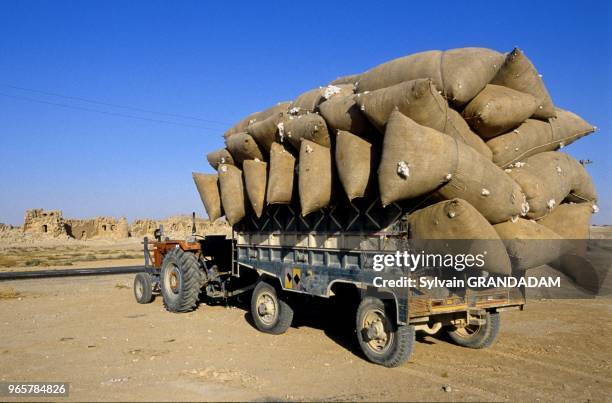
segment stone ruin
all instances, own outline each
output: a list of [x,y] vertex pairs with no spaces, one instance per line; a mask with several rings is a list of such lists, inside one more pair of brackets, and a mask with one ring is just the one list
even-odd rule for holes
[[40,235],[52,238],[64,236],[70,237],[75,239],[106,238],[112,238],[116,239],[129,237],[129,228],[126,220],[123,216],[118,222],[114,217],[98,217],[91,219],[64,219],[61,210],[54,210],[32,209],[26,211],[22,229],[24,234]]
[[96,237],[105,238],[129,238],[129,227],[125,218],[126,217],[121,217],[118,222],[114,217],[97,217],[92,219],[67,219],[66,223],[68,230],[68,235],[76,239],[88,239]]
[[59,210],[54,210],[32,209],[26,211],[23,226],[23,232],[31,234],[47,235],[50,237],[58,237],[62,235],[68,235],[66,224],[63,218],[62,212]]
[[[143,236],[153,237],[154,231],[163,225],[165,235],[171,238],[180,239],[190,235],[192,231],[192,220],[190,216],[173,216],[163,220],[141,219],[135,220],[130,227],[130,235],[136,237],[145,237]],[[231,235],[231,227],[224,221],[218,220],[212,224],[208,219],[196,218],[196,233],[201,235],[204,234],[218,234]]]
[[[64,219],[61,210],[30,209],[26,211],[22,230],[22,234],[48,238],[56,238],[67,237],[80,240],[96,238],[121,239],[132,237],[142,237],[146,236],[153,237],[155,230],[163,224],[165,235],[171,238],[183,239],[190,235],[192,230],[192,221],[190,216],[174,216],[163,220],[137,219],[130,226],[124,216],[119,219],[106,216],[97,217],[90,219]],[[231,228],[224,222],[220,220],[212,224],[208,219],[196,218],[196,233],[201,234],[231,234]],[[12,231],[17,228],[2,223],[1,231]]]

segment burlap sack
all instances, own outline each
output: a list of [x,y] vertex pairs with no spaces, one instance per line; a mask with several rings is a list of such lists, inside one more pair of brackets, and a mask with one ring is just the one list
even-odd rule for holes
[[248,115],[233,126],[224,133],[224,138],[226,139],[233,135],[233,134],[240,133],[245,131],[250,122],[255,122],[262,112],[260,111]]
[[356,101],[363,113],[379,131],[384,132],[384,128],[392,112],[396,109],[417,123],[443,132],[446,125],[447,102],[439,93],[431,79],[417,79],[404,82],[384,88],[364,93],[357,94]]
[[299,95],[292,103],[290,109],[303,110],[310,112],[314,112],[317,110],[318,106],[323,100],[322,88],[315,88]]
[[192,175],[194,181],[201,199],[204,205],[207,214],[210,221],[213,222],[220,217],[221,217],[222,213],[221,201],[219,192],[218,175],[216,174],[206,174],[193,172]]
[[[410,239],[433,240],[446,240],[452,242],[430,242],[426,244],[427,252],[452,253],[460,253],[483,254],[486,250],[484,270],[498,274],[511,274],[510,262],[504,245],[491,225],[474,207],[464,200],[458,198],[437,203],[412,213],[408,216],[409,234]],[[439,251],[433,251],[429,248],[440,249]],[[463,239],[467,242],[459,242]]]
[[225,139],[226,146],[237,164],[242,164],[243,161],[249,159],[256,159],[263,160],[264,158],[262,153],[255,141],[248,133],[236,133]]
[[268,204],[290,204],[292,200],[294,184],[294,175],[296,158],[282,145],[278,143],[273,143],[271,147],[266,199]]
[[355,74],[351,75],[343,76],[337,78],[329,83],[329,85],[354,84],[353,85],[357,83],[359,80],[360,74]]
[[255,160],[247,160],[243,162],[243,169],[246,191],[251,205],[257,217],[261,217],[265,203],[267,175],[267,163]]
[[220,164],[236,165],[232,156],[226,148],[221,149],[217,150],[207,154],[207,159],[209,163],[213,169],[217,170]]
[[329,100],[336,96],[350,96],[354,95],[355,91],[355,87],[354,83],[342,83],[344,84],[328,85],[323,88],[323,96],[324,100]]
[[488,139],[507,132],[517,127],[527,119],[532,116],[538,106],[536,100],[532,95],[501,86],[489,84],[471,101],[467,105],[463,111],[462,115],[473,130],[484,138]]
[[360,197],[364,197],[373,179],[373,175],[375,170],[374,166],[373,151],[371,143],[347,131],[338,131],[336,139],[335,154],[335,161],[340,181],[347,195],[349,200]]
[[484,157],[489,160],[492,160],[492,152],[481,137],[476,134],[470,129],[468,125],[458,112],[449,107],[447,111],[447,125],[444,132],[469,146],[475,150]]
[[563,252],[564,247],[564,243],[561,236],[548,228],[533,221],[520,218],[516,220],[500,223],[492,226],[504,242],[513,267],[519,270],[525,270],[547,264],[559,258]]
[[234,225],[244,218],[246,211],[246,202],[244,192],[244,187],[242,175],[242,171],[238,168],[232,165],[224,164],[220,164],[218,173],[221,195],[221,199],[226,218],[230,225]]
[[396,109],[419,124],[445,133],[469,145],[490,159],[491,152],[482,139],[471,131],[469,127],[457,112],[451,109],[446,101],[439,93],[431,79],[417,79],[394,85],[390,87],[377,90],[366,93],[357,94],[356,99],[361,111],[365,114],[373,125],[383,132],[390,115]]
[[594,131],[595,128],[575,114],[571,112],[556,108],[557,117],[547,122],[534,119],[529,119],[514,130],[489,140],[487,144],[493,153],[493,161],[499,166],[504,167],[541,152],[552,151],[565,146]]
[[434,190],[449,180],[456,169],[458,162],[458,141],[449,136],[427,127],[418,124],[398,111],[393,111],[387,123],[383,143],[383,148],[381,161],[378,170],[378,180],[381,199],[383,206],[398,201],[417,197]]
[[592,203],[580,203],[574,204],[564,203],[553,210],[545,217],[538,221],[538,223],[556,232],[567,240],[563,256],[557,261],[551,263],[550,265],[568,276],[578,285],[593,292],[598,292],[607,272],[599,273],[589,262],[588,249],[590,241],[590,232],[592,213],[598,208]]
[[552,130],[555,149],[564,147],[584,136],[595,131],[595,127],[587,122],[579,116],[569,111],[558,108],[555,108],[556,118],[549,119]]
[[298,172],[299,193],[301,208],[301,214],[305,216],[312,212],[317,211],[329,205],[331,197],[332,181],[332,161],[330,148],[322,146],[309,140],[303,140],[301,143]]
[[529,206],[528,218],[539,219],[546,215],[565,200],[576,202],[588,202],[597,200],[597,195],[592,181],[589,175],[580,163],[568,155],[560,152],[552,151],[535,155],[527,158],[517,166],[507,169],[508,175],[520,185],[526,195]]
[[566,239],[590,239],[590,230],[592,214],[598,208],[592,203],[563,203],[554,209],[547,215],[538,221],[538,223],[550,229]]
[[360,136],[368,136],[372,130],[366,118],[360,110],[358,105],[355,100],[355,95],[349,96],[335,96],[324,102],[319,105],[319,110],[330,129],[342,130],[347,131]]
[[437,191],[446,199],[459,198],[464,199],[474,206],[489,222],[495,224],[526,213],[527,206],[525,202],[525,197],[519,185],[502,170],[472,148],[457,141],[457,155],[439,149],[439,154],[434,154],[436,159],[453,158],[458,162],[448,182]]
[[312,113],[318,110],[319,105],[326,100],[331,98],[336,95],[341,95],[346,96],[354,94],[354,86],[351,82],[347,84],[329,85],[325,87],[321,87],[313,89],[302,94],[295,99],[289,108],[295,112],[303,111]]
[[227,138],[232,135],[236,133],[245,132],[248,125],[258,121],[263,120],[274,114],[287,110],[291,104],[290,100],[285,102],[281,102],[265,110],[253,113],[249,115],[240,121],[229,129],[224,133],[224,138],[228,139]]
[[532,63],[517,47],[513,51],[507,54],[504,62],[494,78],[492,79],[491,84],[495,84],[507,87],[534,96],[537,103],[537,107],[533,117],[540,118],[548,118],[556,116],[553,104],[548,92],[541,77]]
[[263,120],[261,120],[249,125],[246,130],[248,134],[252,136],[253,138],[263,151],[269,153],[272,143],[279,140],[278,137],[278,126],[288,115],[287,111],[276,113]]
[[279,129],[279,135],[282,141],[288,141],[296,150],[300,150],[300,143],[303,139],[311,141],[326,147],[330,147],[330,136],[324,119],[317,114],[308,114],[297,116],[288,116],[282,123],[282,129]]
[[445,51],[427,51],[399,58],[382,64],[360,75],[357,91],[362,92],[375,90],[391,86],[406,81],[422,78],[431,78],[436,86],[442,90],[444,96],[454,105],[462,105],[468,102],[490,82],[497,72],[504,60],[504,56],[500,53],[489,49],[479,48],[462,48]]

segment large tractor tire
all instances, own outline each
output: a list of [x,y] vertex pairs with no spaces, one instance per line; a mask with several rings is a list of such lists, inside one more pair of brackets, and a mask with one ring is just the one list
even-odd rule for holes
[[172,312],[188,312],[193,310],[197,307],[201,284],[200,264],[194,253],[184,251],[179,248],[175,248],[165,255],[162,262],[160,281],[160,287],[166,309]]
[[358,342],[364,354],[371,362],[388,367],[396,367],[401,365],[410,358],[415,342],[415,327],[410,325],[397,326],[393,317],[389,315],[389,311],[381,299],[374,297],[365,297],[358,306],[356,317],[356,326]]
[[501,322],[499,313],[494,313],[486,312],[483,318],[487,322],[480,325],[467,325],[463,327],[456,327],[452,326],[445,328],[448,337],[456,344],[465,347],[477,349],[481,349],[491,346],[494,342],[500,330]]
[[261,280],[254,289],[251,300],[251,312],[252,318],[257,329],[263,332],[273,334],[282,334],[290,327],[292,322],[294,313],[289,304],[278,297],[276,289],[271,285]]

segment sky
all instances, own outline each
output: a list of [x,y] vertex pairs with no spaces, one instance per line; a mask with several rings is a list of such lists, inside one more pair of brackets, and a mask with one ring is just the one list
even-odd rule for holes
[[586,168],[593,177],[600,196],[600,212],[594,216],[594,223],[612,224],[612,121],[612,96],[611,7],[607,1],[531,1],[493,2],[489,1],[383,2],[362,1],[336,2],[126,1],[2,1],[0,10],[0,222],[21,225],[26,208],[62,209],[66,218],[85,218],[99,215],[159,218],[174,214],[205,214],[191,177],[191,171],[212,172],[205,159],[205,153],[223,146],[222,132],[242,117],[326,83],[338,76],[360,72],[391,59],[424,50],[476,46],[507,52],[518,45],[538,68],[556,105],[575,112],[600,129],[563,150],[575,157],[594,161]]

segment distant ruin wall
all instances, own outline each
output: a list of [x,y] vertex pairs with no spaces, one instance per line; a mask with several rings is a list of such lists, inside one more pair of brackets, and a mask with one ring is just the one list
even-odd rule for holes
[[[90,219],[64,219],[61,210],[53,210],[34,209],[26,211],[22,233],[54,238],[64,235],[80,240],[105,238],[114,239],[121,239],[131,237],[142,237],[146,236],[153,237],[155,230],[163,224],[165,235],[171,238],[183,239],[192,233],[192,220],[190,216],[173,216],[164,220],[136,219],[130,227],[125,217],[121,217],[118,221],[115,217],[97,217]],[[211,223],[206,219],[196,218],[196,234],[231,234],[231,228],[222,221]]]
[[124,217],[118,221],[113,217],[97,217],[92,219],[86,219],[82,220],[76,219],[67,219],[66,222],[69,228],[68,234],[76,239],[87,239],[96,237],[107,238],[127,238],[129,235],[129,231]]
[[[142,237],[146,236],[153,237],[154,231],[163,225],[164,233],[168,238],[184,238],[192,233],[192,220],[190,216],[174,216],[163,220],[138,219],[133,222],[130,228],[130,233],[132,237]],[[196,233],[201,235],[204,234],[231,234],[231,228],[223,221],[212,223],[208,220],[200,218],[196,218]]]
[[1,223],[0,224],[0,232],[6,232],[14,230],[18,228],[12,225]]

